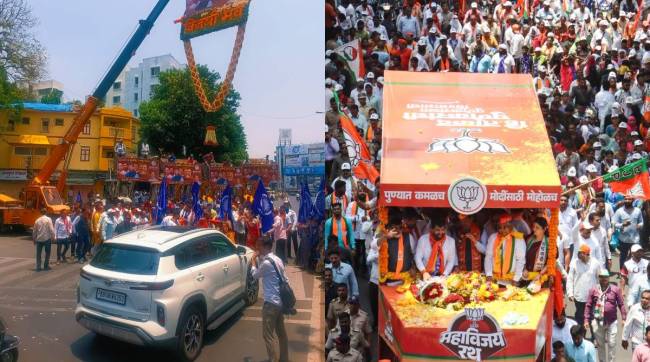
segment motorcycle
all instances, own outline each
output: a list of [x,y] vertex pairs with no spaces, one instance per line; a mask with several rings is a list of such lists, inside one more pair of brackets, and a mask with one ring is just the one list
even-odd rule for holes
[[6,324],[4,320],[0,317],[0,362],[18,362],[18,347],[20,340],[18,337],[6,334]]

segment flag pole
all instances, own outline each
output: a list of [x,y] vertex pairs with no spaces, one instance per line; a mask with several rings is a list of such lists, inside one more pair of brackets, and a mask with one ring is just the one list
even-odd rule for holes
[[596,181],[604,178],[604,174],[603,176],[599,176],[585,183],[581,184],[563,192],[560,196],[564,196],[579,189]]

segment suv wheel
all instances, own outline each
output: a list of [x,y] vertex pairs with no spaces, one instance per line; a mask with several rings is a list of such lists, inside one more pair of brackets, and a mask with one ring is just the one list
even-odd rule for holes
[[205,330],[205,319],[196,306],[192,306],[186,309],[181,318],[179,334],[177,340],[177,353],[180,361],[194,361],[199,355],[203,346]]
[[253,305],[257,302],[258,298],[259,290],[259,281],[255,280],[252,275],[251,269],[249,267],[247,274],[246,284],[245,297],[245,302],[247,306]]

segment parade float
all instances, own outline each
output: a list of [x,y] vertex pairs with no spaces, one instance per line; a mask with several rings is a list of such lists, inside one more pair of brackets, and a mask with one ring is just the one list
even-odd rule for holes
[[[549,243],[546,273],[524,287],[487,282],[486,277],[478,272],[454,273],[446,277],[434,277],[424,282],[415,272],[402,275],[403,284],[398,286],[381,284],[378,323],[385,358],[404,361],[437,360],[482,360],[539,361],[550,360],[550,340],[553,312],[553,291],[548,287],[554,284],[558,214],[561,187],[540,107],[529,75],[394,72],[388,70],[385,75],[380,206],[380,217],[385,224],[390,208],[405,207],[452,209],[457,214],[472,215],[484,209],[547,209],[549,216]],[[386,248],[380,247],[380,282],[397,277],[386,272]]]

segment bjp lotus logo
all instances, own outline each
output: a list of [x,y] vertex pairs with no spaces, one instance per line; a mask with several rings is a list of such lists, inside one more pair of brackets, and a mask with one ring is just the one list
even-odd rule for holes
[[479,186],[459,186],[455,189],[459,200],[465,202],[466,204],[463,208],[467,210],[471,209],[470,203],[476,200],[478,196],[479,190]]
[[475,152],[492,153],[510,153],[506,146],[499,142],[499,140],[487,139],[471,137],[469,129],[464,129],[462,135],[456,138],[434,139],[427,151],[428,153],[441,152],[449,153],[456,152],[461,152],[470,153]]
[[470,177],[466,177],[456,181],[450,185],[447,194],[450,205],[453,210],[464,215],[471,215],[481,210],[485,206],[487,199],[487,191],[482,182],[477,179]]

